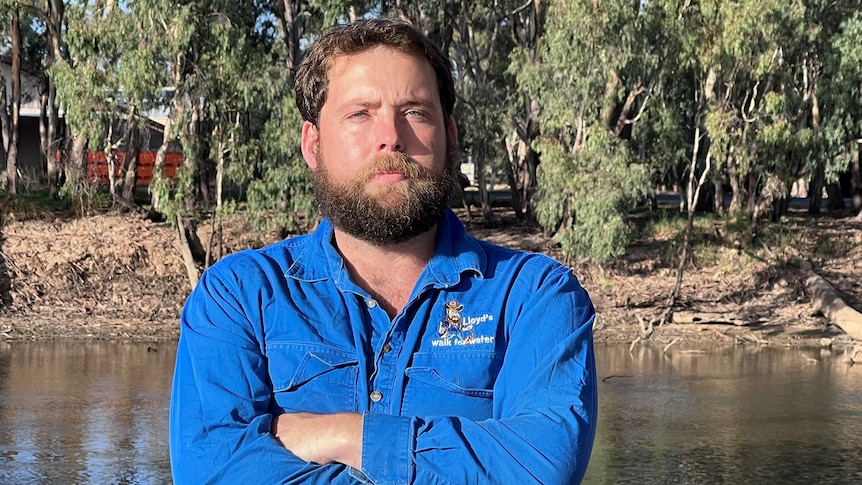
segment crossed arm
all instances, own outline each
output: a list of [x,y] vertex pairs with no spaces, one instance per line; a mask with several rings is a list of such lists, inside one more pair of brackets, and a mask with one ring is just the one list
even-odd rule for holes
[[510,348],[494,389],[494,418],[478,421],[452,416],[411,416],[343,413],[325,414],[293,413],[274,415],[273,392],[266,359],[259,344],[264,341],[263,329],[245,323],[241,305],[229,303],[232,293],[205,279],[204,288],[222,293],[216,303],[202,292],[191,295],[190,300],[207,297],[205,312],[199,306],[193,315],[184,315],[172,398],[170,434],[171,458],[175,483],[259,483],[355,485],[359,483],[398,484],[443,482],[454,483],[577,483],[585,470],[595,430],[596,399],[594,359],[590,326],[595,312],[586,300],[569,296],[570,283],[560,283],[565,291],[539,291],[519,315],[523,326],[515,325],[508,336]]
[[353,413],[320,414],[306,413],[286,413],[273,418],[271,433],[287,450],[303,460],[317,464],[340,463],[361,470],[362,444],[362,415]]

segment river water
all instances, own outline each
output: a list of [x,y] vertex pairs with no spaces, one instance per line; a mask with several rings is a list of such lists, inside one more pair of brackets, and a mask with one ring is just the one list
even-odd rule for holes
[[[708,348],[704,353],[690,352],[679,344],[666,351],[661,347],[600,346],[597,350],[600,398],[600,420],[593,456],[584,482],[588,484],[795,484],[862,484],[862,366],[849,366],[840,352],[791,350],[734,346]],[[0,484],[167,484],[171,483],[167,444],[167,412],[175,350],[174,343],[58,342],[0,343]]]

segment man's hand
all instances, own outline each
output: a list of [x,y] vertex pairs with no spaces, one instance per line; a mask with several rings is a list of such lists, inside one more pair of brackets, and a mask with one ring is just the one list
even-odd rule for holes
[[336,462],[361,470],[363,415],[350,413],[328,414],[316,414],[304,413],[288,413],[274,416],[271,429],[273,436],[287,449],[298,457],[306,461],[321,464]]

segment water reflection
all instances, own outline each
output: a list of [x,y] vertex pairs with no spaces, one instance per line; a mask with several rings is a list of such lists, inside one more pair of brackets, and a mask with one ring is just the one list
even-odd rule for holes
[[703,353],[674,348],[665,353],[661,347],[636,347],[631,354],[626,346],[602,347],[597,354],[600,379],[600,418],[595,450],[584,483],[613,483],[663,484],[670,483],[800,483],[862,483],[862,368],[844,363],[842,355],[834,355],[829,351],[806,351],[732,346],[712,348]]
[[103,342],[58,342],[43,343],[0,343],[0,483],[29,484],[85,483],[90,484],[170,484],[169,462],[167,446],[167,410],[176,344],[126,344]]
[[[628,346],[607,346],[596,349],[600,381],[600,417],[595,449],[586,477],[586,484],[621,484],[862,483],[862,366],[848,366],[838,353],[730,346],[710,348],[704,353],[687,353],[681,343],[664,353],[662,347],[637,347],[630,354]],[[175,343],[151,344],[63,341],[38,343],[0,343],[0,484],[170,484],[166,418],[175,353]]]

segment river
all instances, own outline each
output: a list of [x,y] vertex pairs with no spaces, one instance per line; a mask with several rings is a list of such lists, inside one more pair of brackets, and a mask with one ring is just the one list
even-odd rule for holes
[[[597,350],[600,398],[600,417],[594,453],[584,482],[588,484],[737,484],[741,483],[824,484],[862,483],[862,366],[847,365],[841,352],[742,346],[713,346],[700,354],[678,344],[665,352],[661,346],[600,346]],[[54,342],[0,342],[0,484],[167,484],[171,482],[167,444],[167,412],[175,350],[174,343]]]

